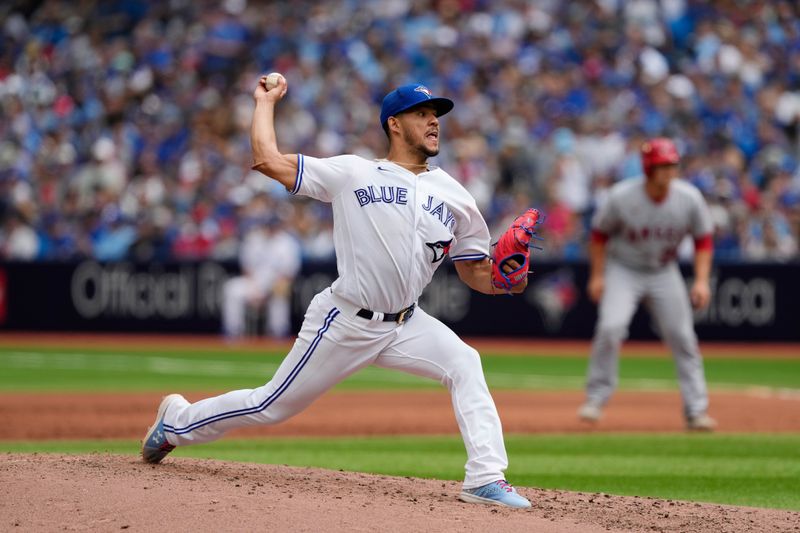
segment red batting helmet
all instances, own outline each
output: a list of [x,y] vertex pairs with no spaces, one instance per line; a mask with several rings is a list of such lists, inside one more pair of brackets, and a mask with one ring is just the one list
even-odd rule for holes
[[661,137],[649,140],[642,144],[641,149],[642,166],[646,175],[650,176],[653,167],[660,165],[669,165],[678,164],[680,160],[679,154],[675,145],[670,139]]

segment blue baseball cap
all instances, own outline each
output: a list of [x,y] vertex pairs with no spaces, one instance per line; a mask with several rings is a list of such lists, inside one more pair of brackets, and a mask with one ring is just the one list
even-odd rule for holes
[[437,116],[441,116],[452,110],[454,106],[454,102],[449,99],[441,97],[434,97],[429,89],[423,85],[418,83],[414,83],[401,86],[392,91],[385,96],[382,102],[381,113],[380,118],[381,126],[385,125],[389,117],[394,116],[415,106],[424,103],[432,104],[436,110]]

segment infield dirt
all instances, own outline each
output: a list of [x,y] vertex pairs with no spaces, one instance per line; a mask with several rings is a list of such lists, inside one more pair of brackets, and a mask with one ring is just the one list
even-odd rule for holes
[[[405,392],[335,392],[324,395],[302,413],[279,425],[247,428],[230,433],[231,437],[264,436],[315,436],[417,434],[454,434],[458,432],[448,394],[444,390]],[[0,394],[0,440],[19,440],[139,438],[150,424],[162,395],[155,393],[86,393],[14,394]],[[677,392],[618,392],[611,401],[601,422],[596,425],[588,425],[577,420],[576,411],[582,400],[580,392],[530,392],[494,391],[493,395],[506,432],[527,433],[548,432],[625,431],[683,431],[680,397]],[[753,393],[735,392],[715,392],[710,395],[711,413],[720,423],[719,431],[736,432],[800,432],[800,398],[757,391]],[[197,401],[214,393],[185,393],[189,401]]]

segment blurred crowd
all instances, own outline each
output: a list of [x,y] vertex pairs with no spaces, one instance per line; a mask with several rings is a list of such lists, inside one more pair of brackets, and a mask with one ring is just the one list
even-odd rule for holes
[[658,135],[673,137],[682,152],[684,175],[704,192],[715,220],[715,253],[718,261],[797,261],[800,230],[800,9],[795,1],[737,0],[696,1],[678,0],[337,0],[318,2],[87,0],[48,0],[4,3],[0,8],[0,260],[71,260],[90,256],[102,260],[237,259],[241,238],[250,226],[276,217],[300,242],[305,260],[332,257],[331,213],[326,205],[289,197],[280,185],[250,169],[249,129],[257,75],[280,70],[291,87],[276,116],[280,150],[322,157],[352,152],[371,159],[386,155],[386,139],[378,123],[380,98],[398,84],[419,81],[457,104],[442,122],[442,151],[434,161],[463,183],[476,198],[495,236],[512,216],[532,204],[546,213],[544,253],[553,258],[585,258],[589,218],[612,183],[641,174],[637,149],[645,138]]

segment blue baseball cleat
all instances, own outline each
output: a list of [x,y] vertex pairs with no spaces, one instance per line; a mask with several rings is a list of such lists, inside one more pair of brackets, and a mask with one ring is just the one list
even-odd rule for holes
[[483,486],[471,489],[463,489],[459,497],[460,500],[470,503],[480,503],[492,505],[498,505],[516,508],[530,508],[531,504],[529,500],[519,495],[514,488],[505,480],[499,480]]
[[142,442],[142,450],[141,452],[143,460],[148,463],[158,463],[169,453],[176,447],[169,443],[166,437],[163,426],[163,420],[167,407],[175,401],[181,401],[186,402],[185,398],[178,394],[172,394],[163,398],[159,406],[155,423],[148,430]]

